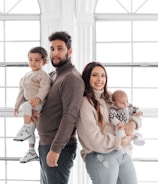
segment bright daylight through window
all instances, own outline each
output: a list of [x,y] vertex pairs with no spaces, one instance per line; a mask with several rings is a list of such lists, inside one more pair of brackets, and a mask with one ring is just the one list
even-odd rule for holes
[[[158,78],[158,0],[97,0],[94,16],[93,43],[93,59],[98,61],[104,63],[108,74],[108,87],[112,92],[117,89],[122,89],[127,92],[130,102],[136,106],[140,107],[144,111],[143,120],[143,125],[140,131],[146,142],[144,146],[134,146],[132,155],[138,176],[139,184],[149,184],[158,183],[158,151],[157,147],[158,143],[158,135],[157,131],[158,127],[158,83],[154,81]],[[0,143],[1,147],[0,156],[0,184],[40,184],[40,171],[39,162],[34,161],[26,164],[20,164],[18,161],[26,149],[27,145],[27,141],[22,144],[18,142],[13,141],[13,137],[16,135],[17,131],[22,124],[22,117],[15,118],[13,114],[13,108],[19,88],[19,79],[29,70],[28,65],[27,54],[30,48],[41,44],[41,10],[39,4],[40,0],[0,0],[0,91]],[[87,178],[86,171],[83,169],[81,157],[77,157],[74,172],[76,175],[76,170],[83,174],[78,175],[79,179],[83,179],[86,184],[90,184],[89,178]],[[75,181],[77,176],[73,175]],[[22,172],[16,172],[17,170]]]
[[[6,182],[12,184],[32,184],[39,184],[40,175],[39,164],[38,162],[33,162],[29,164],[25,165],[19,163],[17,159],[23,155],[28,143],[26,141],[22,144],[18,142],[13,141],[13,136],[15,136],[20,126],[21,128],[22,119],[21,117],[15,118],[12,111],[15,101],[18,90],[19,80],[28,69],[27,64],[27,54],[29,49],[34,45],[40,45],[40,12],[39,5],[37,0],[31,0],[31,7],[30,5],[30,1],[26,0],[0,0],[0,79],[0,94],[1,98],[0,109],[0,143],[1,147],[0,156],[0,168],[1,172],[0,177],[0,184],[5,184]],[[23,171],[19,172],[16,171]]]
[[[143,120],[143,127],[141,128],[141,132],[146,140],[146,144],[142,147],[134,146],[133,155],[140,183],[150,184],[153,182],[158,183],[158,177],[156,172],[148,173],[149,170],[158,169],[158,151],[155,145],[158,145],[158,135],[156,130],[158,129],[158,103],[157,105],[158,97],[158,84],[154,81],[158,76],[158,54],[157,50],[158,46],[158,0],[144,0],[140,1],[134,0],[110,0],[112,1],[104,0],[99,0],[96,9],[95,19],[96,21],[95,33],[96,37],[94,38],[96,43],[95,47],[96,51],[95,56],[96,60],[100,61],[105,64],[108,73],[109,81],[109,86],[112,92],[116,89],[124,89],[128,94],[130,101],[137,106],[141,107],[144,113]],[[137,161],[142,160],[142,163]]]

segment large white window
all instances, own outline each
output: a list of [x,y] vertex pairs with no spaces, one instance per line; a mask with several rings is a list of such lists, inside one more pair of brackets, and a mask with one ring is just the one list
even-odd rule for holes
[[138,176],[139,183],[144,184],[158,183],[158,176],[156,172],[148,172],[151,170],[153,171],[158,169],[158,152],[157,148],[158,142],[158,135],[156,130],[158,129],[158,103],[157,105],[158,97],[158,86],[156,79],[158,76],[158,54],[157,50],[158,46],[158,0],[144,0],[140,1],[136,0],[98,0],[98,3],[96,7],[95,20],[96,23],[94,33],[95,33],[94,58],[104,64],[108,73],[108,81],[109,87],[112,92],[117,89],[124,89],[128,94],[129,100],[132,104],[141,108],[144,112],[143,121],[143,125],[140,131],[145,139],[146,143],[143,147],[134,146],[133,153],[133,157]]
[[27,63],[27,54],[30,48],[40,45],[40,10],[38,0],[30,0],[32,1],[24,0],[0,0],[0,80],[0,136],[0,143],[1,147],[0,156],[0,184],[35,184],[40,183],[40,171],[39,162],[31,162],[27,164],[19,164],[18,159],[24,155],[28,148],[28,142],[17,142],[13,141],[13,137],[14,137],[21,126],[22,126],[23,120],[20,116],[16,118],[13,115],[13,108],[16,98],[18,91],[20,78],[24,75],[25,72],[29,70]]

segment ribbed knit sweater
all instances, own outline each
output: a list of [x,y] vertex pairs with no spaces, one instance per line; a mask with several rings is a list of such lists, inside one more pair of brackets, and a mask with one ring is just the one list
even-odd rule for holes
[[25,101],[27,101],[33,98],[37,97],[41,99],[42,102],[46,97],[49,91],[51,84],[51,79],[50,77],[44,70],[40,69],[39,70],[27,72],[21,80],[20,79],[19,91],[15,105],[15,108],[18,109],[19,109],[20,105]]
[[[121,141],[120,137],[116,136],[115,135],[114,126],[109,120],[109,115],[110,105],[104,101],[106,100],[100,97],[103,91],[94,91],[95,93],[96,99],[99,101],[100,105],[100,110],[104,120],[105,128],[103,132],[101,132],[99,126],[97,125],[98,117],[95,109],[89,102],[87,98],[88,97],[83,97],[82,106],[81,104],[80,113],[80,118],[77,124],[77,129],[78,135],[82,148],[81,154],[83,158],[84,159],[85,159],[87,154],[93,152],[106,153],[110,152],[114,150],[119,150],[119,149],[123,150],[129,154],[130,154],[132,148],[131,144],[125,149],[121,147]],[[141,127],[139,119],[136,120],[137,126],[137,127]]]
[[[38,131],[40,140],[40,145],[51,145],[50,149],[58,153],[60,153],[66,145],[71,143],[76,142],[76,137],[75,132],[76,126],[79,116],[79,111],[82,100],[84,89],[84,84],[80,74],[75,68],[70,61],[61,67],[56,68],[56,71],[51,74],[52,80],[52,86],[50,90],[46,101],[41,112],[41,115],[37,124]],[[56,78],[54,77],[56,74]]]

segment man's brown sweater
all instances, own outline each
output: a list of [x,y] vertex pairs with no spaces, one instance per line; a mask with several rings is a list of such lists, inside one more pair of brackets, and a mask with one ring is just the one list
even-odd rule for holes
[[[76,125],[79,117],[79,113],[80,107],[82,101],[84,89],[84,84],[80,74],[71,63],[70,61],[63,66],[57,68],[55,74],[54,71],[51,75],[52,79],[52,86],[50,90],[45,104],[41,112],[40,118],[37,124],[37,127],[40,139],[40,145],[51,145],[50,149],[58,153],[60,153],[64,147],[68,144],[76,141],[75,133]],[[56,75],[56,78],[53,76]]]

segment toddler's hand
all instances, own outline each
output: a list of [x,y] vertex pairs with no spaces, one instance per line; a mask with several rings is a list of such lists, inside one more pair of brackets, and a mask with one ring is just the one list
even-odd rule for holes
[[120,124],[119,122],[117,126],[118,130],[124,130],[125,128],[125,124],[122,122],[120,122]]
[[30,100],[30,105],[31,103],[32,107],[36,107],[40,102],[41,101],[40,98],[36,97]]
[[19,113],[18,109],[14,109],[14,116],[17,116]]

